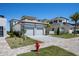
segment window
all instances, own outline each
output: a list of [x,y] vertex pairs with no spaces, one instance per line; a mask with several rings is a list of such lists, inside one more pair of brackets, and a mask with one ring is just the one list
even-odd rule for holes
[[54,23],[57,23],[57,20],[54,20]]
[[3,37],[3,26],[0,26],[0,37]]
[[23,24],[25,29],[30,28],[30,29],[35,27],[34,24],[30,23],[27,23]]
[[62,20],[59,20],[59,22],[62,22]]
[[41,24],[36,24],[36,28],[43,28],[45,26]]

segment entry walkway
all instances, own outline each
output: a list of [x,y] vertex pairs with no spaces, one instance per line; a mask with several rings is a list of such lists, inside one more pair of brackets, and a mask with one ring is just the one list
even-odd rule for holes
[[14,55],[14,54],[10,48],[8,44],[5,39],[1,38],[0,39],[0,56],[5,56]]

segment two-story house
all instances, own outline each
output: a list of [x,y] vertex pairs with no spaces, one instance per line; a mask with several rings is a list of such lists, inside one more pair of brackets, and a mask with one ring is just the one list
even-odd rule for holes
[[45,35],[45,26],[46,24],[42,22],[35,20],[23,19],[21,20],[16,20],[18,21],[14,20],[10,21],[12,30],[17,32],[18,31],[22,31],[20,30],[25,29],[26,30],[25,35],[29,36],[40,35]]
[[54,34],[57,30],[59,28],[61,33],[72,33],[73,31],[73,27],[69,22],[68,24],[68,19],[63,17],[57,17],[53,19],[52,18],[50,22],[52,25],[52,27],[49,33],[52,34]]

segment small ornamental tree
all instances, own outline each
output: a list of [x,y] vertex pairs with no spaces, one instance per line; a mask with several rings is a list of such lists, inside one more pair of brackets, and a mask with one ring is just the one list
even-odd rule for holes
[[61,34],[60,33],[60,30],[58,26],[57,31],[57,35]]
[[46,27],[46,35],[48,35],[50,30],[50,29],[53,25],[48,23]]
[[25,39],[25,35],[24,35],[26,32],[26,28],[25,30],[23,25],[23,28],[21,30],[21,35],[23,39],[24,41]]

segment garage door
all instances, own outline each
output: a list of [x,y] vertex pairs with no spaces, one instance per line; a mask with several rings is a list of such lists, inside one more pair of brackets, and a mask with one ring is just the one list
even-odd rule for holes
[[43,29],[36,29],[35,34],[36,35],[43,35]]
[[25,35],[32,36],[33,36],[33,29],[27,29]]

